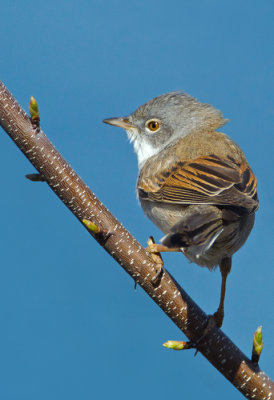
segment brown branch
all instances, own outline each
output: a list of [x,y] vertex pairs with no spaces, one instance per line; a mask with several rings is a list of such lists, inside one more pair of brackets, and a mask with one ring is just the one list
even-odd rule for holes
[[[84,219],[91,221],[94,225],[94,229],[89,231],[92,235],[104,248],[147,293],[162,309],[191,341],[196,341],[202,334],[207,319],[206,315],[177,283],[165,269],[158,282],[152,282],[158,267],[146,251],[105,207],[78,176],[47,138],[41,129],[35,126],[4,85],[0,81],[0,123],[3,128],[26,156],[55,193],[80,221]],[[227,336],[219,328],[214,328],[206,340],[202,341],[199,346],[199,351],[247,398],[260,399],[274,399],[274,383],[264,372],[241,352]]]

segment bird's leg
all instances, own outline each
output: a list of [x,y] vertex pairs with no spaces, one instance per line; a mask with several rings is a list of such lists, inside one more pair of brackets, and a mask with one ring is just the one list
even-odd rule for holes
[[221,274],[222,278],[221,291],[220,302],[217,311],[212,315],[210,315],[203,333],[201,337],[196,341],[195,345],[197,345],[210,333],[213,328],[217,326],[219,328],[221,328],[223,322],[224,316],[224,304],[226,288],[226,283],[227,277],[230,272],[232,263],[232,261],[231,257],[226,257],[221,260],[220,267]]
[[213,315],[214,321],[215,319],[216,324],[219,328],[222,326],[224,315],[224,304],[226,288],[226,283],[227,277],[230,272],[232,263],[232,261],[231,257],[226,257],[221,260],[220,267],[221,274],[222,280],[221,289],[221,293],[219,306],[217,310]]

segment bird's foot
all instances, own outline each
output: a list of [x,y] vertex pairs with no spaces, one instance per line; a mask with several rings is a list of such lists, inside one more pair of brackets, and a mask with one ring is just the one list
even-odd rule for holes
[[209,315],[208,318],[206,326],[204,330],[203,334],[199,340],[199,341],[209,334],[215,327],[221,328],[223,321],[224,315],[224,311],[219,309],[212,315]]
[[224,316],[224,309],[219,309],[209,318],[213,318],[217,327],[220,328],[222,327]]
[[213,315],[209,315],[207,320],[205,328],[201,336],[192,346],[196,348],[195,357],[198,352],[198,348],[199,344],[203,342],[203,341],[212,331],[215,327],[221,328],[223,321],[224,315],[224,311],[220,309],[218,309]]
[[152,282],[158,281],[158,279],[161,275],[163,271],[163,264],[164,264],[160,253],[163,252],[180,252],[183,250],[180,248],[170,248],[164,245],[155,243],[154,238],[150,236],[147,243],[148,245],[149,246],[145,249],[151,254],[151,256],[154,261],[159,267],[156,274],[155,275],[152,280]]
[[156,244],[153,237],[151,235],[147,241],[148,247],[146,250],[150,253],[153,260],[156,264],[157,271],[156,272],[156,273],[152,279],[153,284],[154,283],[158,281],[158,280],[161,276],[163,272],[163,266],[164,264],[159,250],[157,246],[162,246]]

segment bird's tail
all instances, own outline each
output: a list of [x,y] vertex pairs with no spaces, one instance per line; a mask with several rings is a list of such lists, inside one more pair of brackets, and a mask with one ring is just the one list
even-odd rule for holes
[[193,205],[188,207],[186,215],[177,223],[173,226],[168,234],[161,239],[162,244],[170,248],[182,248],[184,249],[195,246],[199,253],[204,253],[211,247],[223,230],[222,212],[217,207],[205,205]]

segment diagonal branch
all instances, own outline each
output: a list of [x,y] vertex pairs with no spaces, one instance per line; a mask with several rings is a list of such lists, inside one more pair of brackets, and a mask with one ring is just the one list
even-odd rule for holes
[[[104,206],[75,172],[50,142],[42,130],[36,128],[24,111],[4,85],[0,81],[0,124],[37,170],[50,187],[82,224],[83,219],[91,221],[97,229],[88,230],[101,245],[147,293],[172,320],[178,327],[190,340],[195,342],[202,334],[207,318],[206,314],[202,311],[165,269],[157,283],[151,281],[159,267],[147,252],[137,241]],[[274,398],[274,382],[238,349],[230,339],[219,328],[214,328],[206,340],[202,341],[199,346],[199,351],[247,398],[270,400]],[[87,223],[82,225],[87,227]]]

